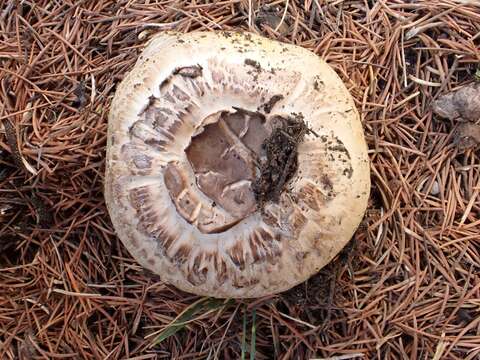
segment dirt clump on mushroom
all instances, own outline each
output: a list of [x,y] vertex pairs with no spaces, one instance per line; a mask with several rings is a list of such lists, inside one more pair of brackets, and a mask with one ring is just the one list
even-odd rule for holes
[[266,157],[261,160],[260,167],[260,174],[253,185],[253,190],[257,201],[260,207],[267,201],[272,201],[277,202],[280,195],[288,182],[296,172],[298,167],[297,156],[297,150],[305,135],[309,130],[302,117],[298,115],[286,118],[282,117],[277,117],[278,126],[274,128],[270,136],[263,141],[262,148],[265,153]]

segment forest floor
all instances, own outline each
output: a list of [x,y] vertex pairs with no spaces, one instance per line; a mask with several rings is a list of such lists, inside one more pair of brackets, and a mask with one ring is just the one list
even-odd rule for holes
[[[480,79],[480,4],[474,1],[320,0],[262,2],[255,0],[188,1],[44,0],[0,1],[0,359],[237,359],[244,358],[267,359],[357,358],[370,359],[480,359],[480,155],[476,146],[459,147],[455,140],[456,121],[442,118],[432,113],[432,103],[442,95]],[[104,203],[103,184],[108,110],[117,84],[131,68],[147,40],[157,32],[169,29],[183,32],[199,29],[247,30],[313,50],[337,71],[354,97],[364,126],[371,160],[372,189],[368,212],[350,244],[335,260],[309,281],[283,294],[247,301],[218,302],[187,294],[163,283],[136,263],[115,236]]]

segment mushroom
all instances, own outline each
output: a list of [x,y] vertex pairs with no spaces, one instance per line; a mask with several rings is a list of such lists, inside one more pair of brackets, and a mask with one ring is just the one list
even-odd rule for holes
[[369,161],[362,125],[351,95],[335,71],[315,54],[301,47],[282,43],[249,33],[199,31],[185,34],[170,32],[159,33],[149,41],[134,67],[117,88],[109,116],[105,190],[106,204],[117,235],[136,260],[143,266],[160,275],[162,280],[190,293],[221,298],[251,298],[282,292],[306,280],[333,259],[351,238],[364,215],[370,190]]

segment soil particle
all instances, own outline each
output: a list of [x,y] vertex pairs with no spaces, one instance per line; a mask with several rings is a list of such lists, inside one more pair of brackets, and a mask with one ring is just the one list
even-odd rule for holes
[[245,62],[245,65],[251,66],[255,68],[255,70],[260,71],[261,71],[261,66],[259,62],[251,59],[245,59],[244,64]]
[[353,172],[353,169],[350,165],[350,167],[343,170],[343,175],[350,179],[352,176]]
[[336,137],[335,136],[336,144],[337,145],[334,145],[327,147],[328,150],[343,153],[350,159],[351,159],[350,155],[348,151],[340,140]]
[[314,84],[314,89],[318,91],[322,91],[324,87],[324,84],[322,80],[321,80],[317,77],[315,77]]
[[298,167],[297,156],[297,151],[298,145],[303,139],[308,130],[308,128],[300,116],[285,118],[277,117],[279,126],[275,128],[270,136],[263,142],[262,147],[266,154],[266,159],[260,162],[260,175],[253,185],[255,197],[260,207],[267,201],[272,201],[277,202],[286,185],[296,172]]
[[282,95],[278,94],[280,95],[275,95],[270,98],[270,100],[263,105],[261,107],[266,114],[269,114],[276,103],[284,98],[283,95]]
[[76,99],[72,102],[72,106],[79,109],[83,108],[87,102],[85,86],[85,83],[81,80],[78,85],[76,87],[73,92],[76,97]]

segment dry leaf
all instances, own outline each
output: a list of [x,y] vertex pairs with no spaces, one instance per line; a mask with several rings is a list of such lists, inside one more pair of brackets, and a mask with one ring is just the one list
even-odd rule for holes
[[463,87],[453,92],[440,96],[433,104],[433,111],[440,116],[451,120],[466,121],[470,121],[475,122],[480,119],[480,83],[478,82]]
[[480,143],[480,125],[475,124],[473,123],[468,122],[464,123],[460,123],[454,134],[454,142],[460,150],[464,150],[470,148],[477,147]]

